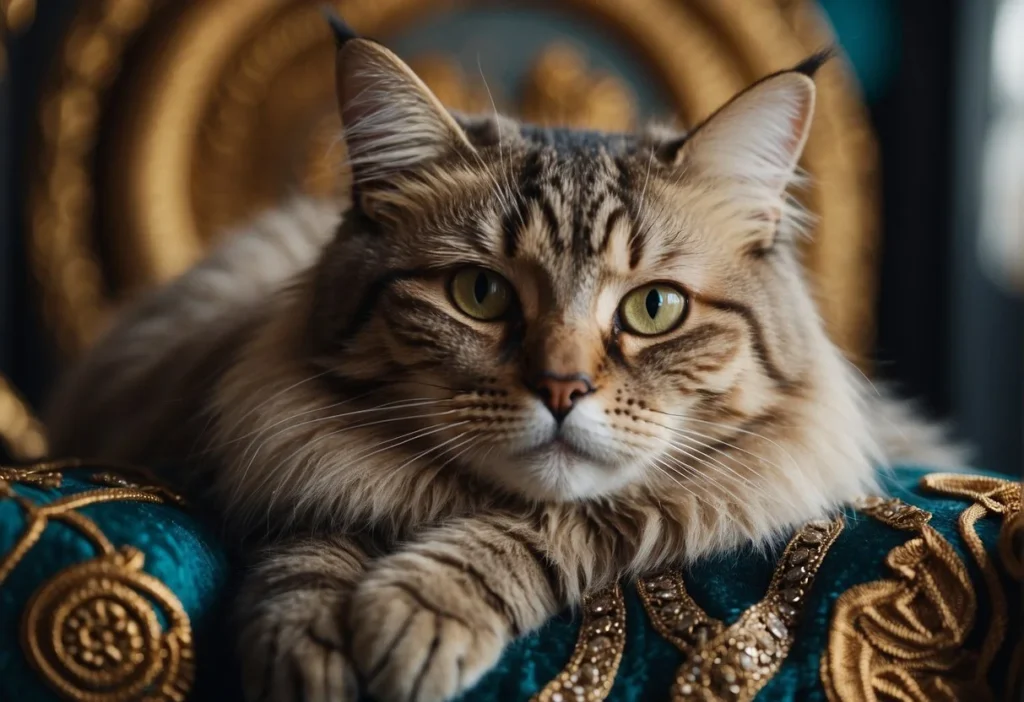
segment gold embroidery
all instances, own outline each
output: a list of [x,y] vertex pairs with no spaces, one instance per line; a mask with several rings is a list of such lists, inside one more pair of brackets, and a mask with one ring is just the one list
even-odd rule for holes
[[[883,698],[927,702],[968,698],[991,699],[986,675],[1003,640],[1007,624],[1006,601],[997,572],[975,528],[976,521],[991,512],[1008,516],[1020,511],[1022,486],[1002,479],[957,474],[931,474],[921,480],[922,487],[933,492],[975,501],[959,517],[959,532],[982,572],[987,585],[991,612],[990,627],[979,652],[964,651],[963,645],[975,621],[976,595],[966,567],[947,540],[928,524],[931,514],[895,499],[873,498],[859,505],[862,511],[892,527],[917,533],[916,537],[890,551],[885,562],[896,577],[855,586],[839,597],[834,608],[827,648],[821,664],[821,676],[830,702],[859,702]],[[1003,527],[1003,537],[1013,520],[1008,517]]]
[[876,496],[869,496],[854,505],[862,512],[882,522],[895,529],[907,531],[918,531],[931,520],[932,515],[928,512],[917,507],[903,502],[895,498],[883,498]]
[[608,696],[626,646],[626,604],[621,587],[615,584],[586,597],[583,604],[583,622],[580,627],[580,633],[568,663],[557,676],[538,694],[531,698],[529,702],[598,702]]
[[[988,551],[975,529],[976,522],[989,514],[999,514],[1003,519],[998,547],[1005,566],[1014,577],[1021,580],[1019,564],[1020,548],[1014,549],[1013,542],[1019,539],[1020,521],[1022,506],[1022,484],[1018,482],[993,477],[964,474],[933,474],[924,477],[921,482],[923,489],[945,495],[975,501],[961,515],[958,522],[959,531],[981,572],[986,585],[990,610],[990,626],[978,656],[978,675],[985,677],[1004,640],[1008,623],[1007,603],[1001,580]],[[1024,647],[1024,642],[1017,642],[1011,663],[1010,678],[1014,676],[1014,665],[1018,666]],[[1019,683],[1010,679],[1008,693]]]
[[1024,581],[1024,511],[1018,511],[1006,519],[1000,533],[999,548],[1001,558],[1006,569],[1015,579]]
[[[57,574],[34,595],[27,608],[23,621],[24,646],[31,661],[49,683],[68,698],[109,702],[125,700],[186,700],[194,675],[191,632],[187,616],[173,593],[158,580],[142,571],[144,555],[136,549],[126,548],[77,564]],[[163,631],[151,602],[157,603],[169,622]]]
[[[37,542],[50,521],[59,521],[81,533],[98,552],[97,557],[72,565],[52,577],[33,594],[22,618],[22,642],[28,659],[47,683],[67,698],[100,702],[121,702],[132,700],[181,702],[186,699],[194,678],[191,624],[180,602],[166,586],[143,571],[144,553],[132,547],[115,548],[95,523],[77,509],[104,502],[128,500],[160,503],[172,500],[175,496],[162,488],[130,483],[103,467],[71,460],[40,464],[26,468],[0,468],[0,498],[13,500],[25,513],[26,529],[0,561],[0,585]],[[62,496],[50,502],[38,504],[13,491],[13,482],[46,489],[61,487],[62,471],[75,468],[101,470],[89,476],[96,483],[124,483]],[[154,605],[160,610],[167,624],[162,627]]]
[[532,698],[531,702],[597,702],[606,698],[611,689],[622,657],[625,644],[625,603],[621,588],[617,584],[586,596],[583,605],[583,619],[577,641],[570,661],[560,674]]
[[810,522],[797,533],[784,551],[764,599],[749,608],[730,627],[708,617],[686,592],[682,577],[676,572],[639,580],[638,590],[645,607],[657,630],[683,652],[685,660],[678,672],[671,696],[677,702],[689,700],[738,702],[751,700],[777,672],[793,644],[795,627],[803,604],[825,555],[842,530],[845,522],[841,518],[834,521]]

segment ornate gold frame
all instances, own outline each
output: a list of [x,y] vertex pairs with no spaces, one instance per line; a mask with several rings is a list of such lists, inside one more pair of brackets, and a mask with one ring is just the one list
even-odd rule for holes
[[[260,91],[281,71],[290,71],[307,105],[321,99],[330,82],[322,76],[330,56],[330,38],[314,0],[208,0],[172,4],[163,0],[83,1],[60,52],[58,69],[41,102],[40,135],[29,207],[31,263],[43,294],[44,313],[63,350],[72,356],[90,344],[118,303],[138,289],[165,280],[193,262],[212,239],[211,227],[225,224],[208,211],[200,223],[206,177],[229,177],[237,147],[261,142],[210,143],[202,141],[225,120],[236,120],[237,134],[246,133],[245,111],[231,111],[231,106],[262,106]],[[560,4],[585,20],[603,22],[644,58],[688,123],[704,116],[752,79],[797,62],[832,39],[828,27],[810,0],[777,3],[760,0],[565,0]],[[819,111],[803,163],[819,184],[805,195],[819,222],[806,258],[833,338],[857,361],[871,346],[877,228],[876,161],[874,141],[850,71],[840,62],[826,67],[820,75]],[[424,15],[468,4],[457,0],[352,0],[336,2],[341,12],[360,31],[382,38]],[[96,237],[114,234],[118,260],[100,260],[96,253]],[[266,193],[252,192],[245,207],[266,206]],[[238,55],[245,47],[253,61],[239,70]],[[98,146],[101,125],[117,137]],[[105,213],[100,233],[93,228],[97,209]],[[114,104],[111,89],[116,83],[123,102]],[[133,70],[121,75],[129,50]],[[238,214],[220,203],[222,216]]]

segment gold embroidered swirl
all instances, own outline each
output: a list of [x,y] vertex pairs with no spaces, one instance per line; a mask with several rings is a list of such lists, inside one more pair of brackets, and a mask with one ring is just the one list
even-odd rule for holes
[[[982,572],[987,587],[991,616],[980,651],[968,651],[963,646],[976,621],[977,599],[967,568],[948,541],[929,524],[930,513],[895,499],[874,498],[859,505],[862,511],[894,528],[916,533],[915,537],[890,551],[885,560],[894,577],[855,586],[840,596],[834,607],[826,651],[822,657],[821,676],[830,702],[864,702],[882,700],[933,702],[993,698],[988,683],[988,671],[1005,635],[1007,624],[1006,597],[990,556],[975,529],[976,521],[990,513],[1004,515],[1003,538],[1021,510],[1021,485],[1003,479],[956,474],[934,474],[922,478],[921,487],[931,492],[974,501],[961,515],[958,524],[960,534]],[[1020,648],[1014,656],[1019,666]]]
[[584,597],[583,619],[575,648],[570,661],[559,675],[532,698],[530,702],[597,702],[606,698],[611,689],[625,647],[625,604],[621,588],[617,584]]
[[[157,579],[143,571],[145,555],[133,546],[115,547],[96,524],[78,509],[89,505],[126,500],[160,503],[176,500],[176,496],[163,488],[126,480],[108,467],[71,460],[45,463],[25,468],[0,468],[0,499],[12,499],[25,513],[26,528],[10,550],[0,558],[0,586],[41,537],[50,521],[60,522],[73,529],[93,545],[99,555],[60,571],[36,590],[25,609],[22,620],[22,645],[28,659],[48,684],[65,698],[88,702],[168,701],[183,702],[188,696],[194,677],[192,634],[188,616],[173,592]],[[113,485],[62,496],[46,503],[36,503],[14,490],[14,482],[40,489],[57,489],[63,484],[63,471],[78,468],[90,469],[89,480],[99,485]],[[133,480],[145,474],[133,470]],[[161,626],[158,609],[166,624]]]
[[776,673],[792,647],[795,629],[803,604],[826,554],[843,529],[844,521],[840,518],[833,521],[816,521],[803,526],[786,547],[764,599],[744,611],[736,622],[728,626],[707,616],[686,592],[682,577],[674,572],[639,580],[638,591],[655,628],[684,654],[685,659],[678,672],[672,691],[672,699],[676,702],[695,700],[702,702],[745,702],[752,699]]

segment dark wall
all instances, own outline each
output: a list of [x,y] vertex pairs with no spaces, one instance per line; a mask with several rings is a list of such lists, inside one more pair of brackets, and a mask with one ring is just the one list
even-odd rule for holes
[[952,408],[947,372],[949,364],[950,301],[948,252],[952,241],[952,182],[947,176],[951,171],[953,124],[951,112],[954,33],[953,29],[954,3],[950,0],[907,1],[899,3],[895,69],[883,93],[870,106],[881,152],[883,216],[883,242],[877,328],[876,371],[879,376],[892,382],[907,395],[920,399],[925,408],[936,416],[947,416]]
[[2,129],[0,133],[0,176],[3,186],[0,192],[0,369],[33,404],[39,405],[55,372],[55,354],[46,336],[29,266],[26,245],[26,204],[28,197],[29,150],[37,128],[35,120],[38,97],[64,29],[75,6],[74,0],[51,0],[38,8],[34,22],[26,32],[8,37],[8,74],[2,78]]

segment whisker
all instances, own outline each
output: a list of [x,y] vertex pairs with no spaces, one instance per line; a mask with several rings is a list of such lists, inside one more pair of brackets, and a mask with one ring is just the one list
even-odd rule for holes
[[[449,429],[467,424],[469,420],[465,420],[455,423],[421,428],[379,441],[365,448],[363,452],[352,456],[345,456],[345,463],[349,465],[356,461],[363,460],[378,454],[398,447],[421,438],[445,431]],[[342,432],[334,432],[316,439],[311,443],[304,445],[282,460],[282,464],[290,464],[292,458],[304,450],[318,443],[322,440],[336,435]]]
[[[462,432],[456,436],[423,451],[407,460],[394,469],[397,472],[418,460],[462,438],[472,432]],[[466,443],[462,442],[441,452],[438,457],[442,456],[449,450],[453,450],[458,448]],[[473,440],[476,436],[470,436],[467,441]]]
[[[230,440],[209,449],[214,450],[225,447],[249,437],[260,434],[300,417],[346,405],[363,398],[373,393],[365,393],[358,396],[324,406],[314,407],[294,414]],[[397,400],[361,410],[333,415],[323,418],[323,420],[339,419],[350,416],[389,409],[399,409],[430,404],[435,404],[451,400],[454,398],[445,398],[439,399],[424,397]]]
[[[467,447],[453,455],[438,468],[439,471],[445,468],[464,454],[475,444],[471,442]],[[474,442],[478,440],[478,437],[474,436],[469,437],[469,441]]]
[[690,422],[698,423],[707,425],[733,432],[751,436],[769,443],[779,449],[790,461],[795,469],[799,470],[799,465],[788,451],[775,441],[758,433],[732,426],[720,423],[697,419],[687,415],[677,414],[652,409],[651,412],[685,419]]
[[[451,401],[450,397],[438,400],[414,401],[408,400],[396,401],[379,406],[316,418],[293,424],[265,439],[264,443],[288,431],[304,426],[320,422],[332,421],[359,415],[390,410],[395,410],[441,404]],[[327,406],[301,412],[262,428],[253,433],[258,435],[263,434],[280,425],[301,416],[327,409],[333,406]],[[259,439],[257,437],[243,453],[243,459],[251,448]],[[333,404],[334,407],[347,402]]]
[[240,423],[259,410],[282,395],[304,384],[320,378],[332,372],[329,368],[321,372],[298,381],[275,393],[269,397],[258,403],[237,419],[227,432],[233,432]]
[[674,482],[682,489],[688,493],[699,503],[706,504],[702,498],[698,494],[678,480],[673,474],[669,466],[660,459],[656,458],[652,458],[652,467],[660,471],[660,473]]
[[784,470],[782,466],[768,458],[750,451],[734,444],[720,439],[716,437],[704,434],[691,429],[686,429],[670,428],[671,431],[680,436],[695,442],[711,450],[725,454],[724,450],[706,442],[699,441],[692,437],[698,437],[707,439],[721,445],[750,456],[757,460],[782,471]]
[[[328,438],[361,428],[400,421],[405,421],[443,416],[450,414],[458,410],[451,409],[439,412],[404,416],[371,421],[350,426],[342,427],[314,439],[313,443],[318,443]],[[238,484],[241,485],[262,449],[273,437],[268,437],[258,447],[242,472],[242,477]],[[291,429],[312,423],[318,420],[308,420],[292,427]],[[262,488],[270,478],[269,472],[258,487]],[[306,443],[300,448],[308,448],[312,443]],[[284,432],[279,432],[273,436],[277,436]]]
[[[708,482],[731,497],[737,506],[742,505],[743,501],[732,489],[707,474],[701,474],[674,456],[668,455],[667,458],[674,464],[682,468],[692,471],[694,475]],[[695,459],[703,466],[720,473],[722,472],[704,460]],[[675,445],[677,449],[686,452],[686,449],[680,447]],[[688,457],[693,458],[693,455],[687,452]]]

